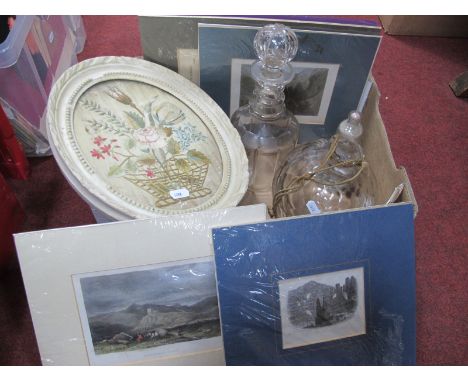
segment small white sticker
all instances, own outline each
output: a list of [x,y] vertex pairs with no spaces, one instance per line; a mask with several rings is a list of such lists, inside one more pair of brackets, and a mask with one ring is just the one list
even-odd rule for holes
[[185,188],[181,188],[181,189],[169,191],[170,195],[173,199],[177,199],[184,198],[189,196],[189,191]]
[[311,215],[312,214],[319,214],[321,212],[317,205],[313,200],[309,200],[306,204],[307,207]]

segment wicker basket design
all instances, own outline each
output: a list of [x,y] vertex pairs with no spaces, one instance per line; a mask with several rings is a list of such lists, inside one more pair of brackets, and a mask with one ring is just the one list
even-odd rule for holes
[[[143,175],[139,176],[125,176],[127,180],[149,193],[154,197],[156,207],[161,208],[185,201],[195,199],[209,195],[213,191],[203,186],[208,172],[208,163],[196,162],[188,162],[190,169],[185,171],[176,166],[176,158],[171,158],[165,162],[163,167],[154,172],[154,177],[150,178]],[[184,188],[189,191],[189,196],[179,199],[173,199],[170,194],[170,191],[182,189]]]

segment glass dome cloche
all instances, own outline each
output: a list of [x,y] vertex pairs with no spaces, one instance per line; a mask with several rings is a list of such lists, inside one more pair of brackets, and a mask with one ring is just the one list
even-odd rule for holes
[[359,139],[362,133],[361,116],[359,112],[353,110],[347,119],[340,124],[337,134],[330,139],[318,139],[306,144],[298,145],[288,156],[286,160],[276,173],[273,183],[273,203],[271,214],[277,218],[371,206],[374,202],[375,180],[369,165],[365,160],[364,154]]

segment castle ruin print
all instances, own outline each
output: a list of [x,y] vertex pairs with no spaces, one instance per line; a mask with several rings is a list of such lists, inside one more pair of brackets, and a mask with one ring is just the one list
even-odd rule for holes
[[279,283],[282,330],[283,348],[291,348],[353,336],[365,333],[364,279],[364,268],[355,268],[348,270],[318,274],[290,279],[282,280]]

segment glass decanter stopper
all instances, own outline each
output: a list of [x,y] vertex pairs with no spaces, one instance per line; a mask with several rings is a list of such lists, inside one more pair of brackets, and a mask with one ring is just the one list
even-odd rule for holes
[[295,147],[298,138],[299,124],[294,115],[286,109],[285,102],[284,87],[294,78],[294,71],[289,62],[295,57],[298,47],[298,41],[294,32],[289,28],[280,24],[272,24],[264,27],[257,32],[254,41],[254,47],[259,59],[251,67],[252,76],[256,82],[256,86],[248,105],[240,107],[231,117],[231,122],[238,131],[244,144],[249,162],[249,186],[241,204],[265,203],[271,207],[272,199],[272,184],[274,173],[286,158],[288,153]]
[[284,217],[370,206],[374,204],[374,197],[376,182],[369,166],[365,161],[363,151],[359,141],[362,132],[361,115],[354,111],[350,113],[349,118],[341,123],[338,128],[338,133],[329,140],[319,139],[307,144],[297,146],[289,155],[287,159],[276,173],[273,185],[274,199],[272,213],[275,217]]

